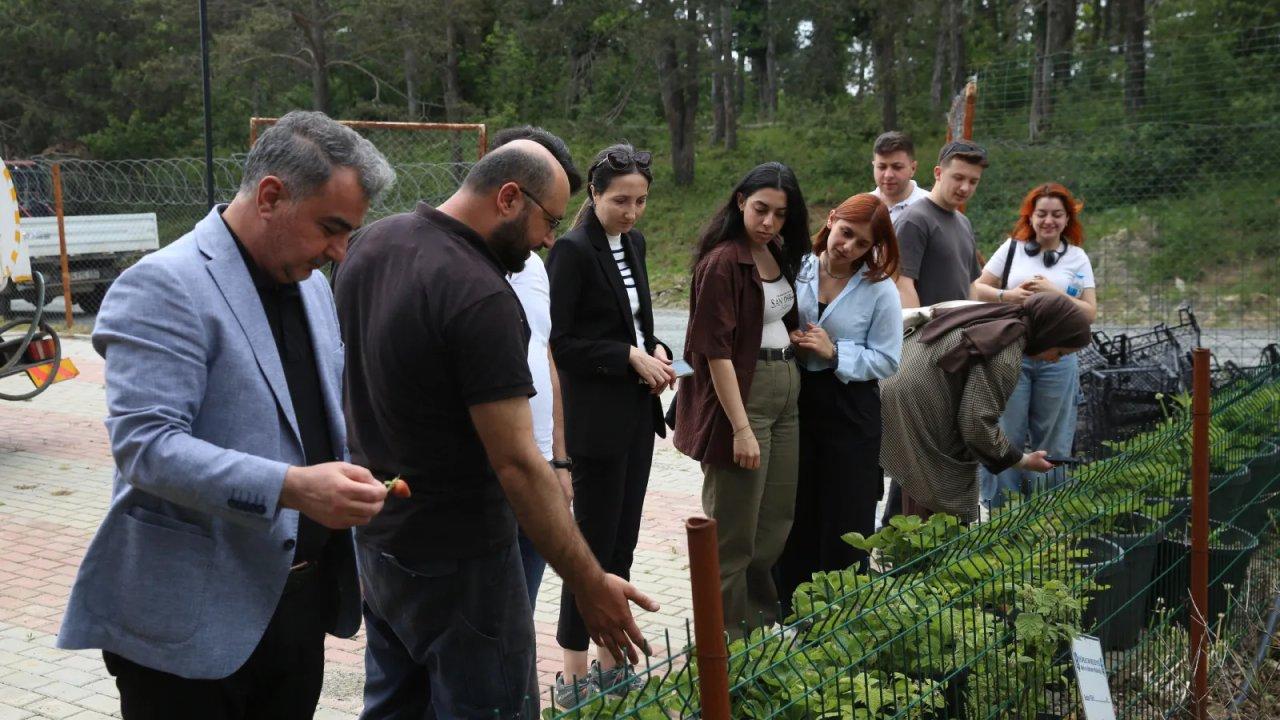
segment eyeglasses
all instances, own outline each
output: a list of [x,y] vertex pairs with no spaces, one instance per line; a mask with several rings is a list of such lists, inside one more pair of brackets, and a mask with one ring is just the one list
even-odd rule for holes
[[542,211],[547,222],[550,230],[554,231],[562,222],[562,218],[557,217],[550,213],[535,196],[524,188],[520,186],[520,191]]
[[610,151],[602,158],[593,164],[589,169],[589,173],[598,167],[607,162],[614,171],[627,171],[633,163],[639,171],[649,171],[653,155],[647,151],[641,151],[629,152],[625,150],[618,149]]

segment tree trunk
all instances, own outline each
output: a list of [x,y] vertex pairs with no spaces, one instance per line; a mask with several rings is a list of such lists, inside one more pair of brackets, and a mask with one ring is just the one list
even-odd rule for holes
[[1029,122],[1029,136],[1031,141],[1036,141],[1041,137],[1050,122],[1053,111],[1055,68],[1063,49],[1064,20],[1069,2],[1073,8],[1075,4],[1069,0],[1045,0],[1042,11],[1038,9],[1035,15],[1035,27],[1040,36],[1036,46],[1035,66],[1033,78],[1031,112]]
[[745,103],[746,81],[746,66],[745,68],[746,55],[745,51],[740,51],[737,57],[737,67],[735,75],[736,81],[735,100],[736,116],[740,117]]
[[1125,41],[1124,45],[1125,61],[1124,98],[1126,111],[1132,115],[1141,110],[1145,104],[1145,37],[1146,25],[1145,0],[1127,0],[1121,14],[1124,26]]
[[446,55],[443,71],[443,97],[447,122],[457,122],[460,114],[460,87],[458,71],[459,61],[459,55],[457,47],[457,31],[451,8],[451,3],[446,3],[445,31]]
[[944,2],[938,6],[935,49],[930,87],[930,107],[935,113],[942,107],[944,90],[943,85],[944,74],[949,54],[948,50],[950,33],[949,22],[948,2]]
[[898,29],[896,21],[897,16],[883,11],[887,8],[882,7],[876,22],[877,27],[873,31],[873,50],[875,57],[875,70],[877,92],[880,96],[882,103],[882,124],[884,132],[898,129],[895,72],[896,74],[895,36]]
[[737,83],[733,53],[733,6],[726,0],[722,0],[719,11],[720,16],[721,80],[721,103],[723,107],[724,137],[724,145],[727,150],[737,149],[737,115],[735,105],[735,99]]
[[325,0],[311,0],[309,17],[295,10],[292,14],[292,19],[302,32],[304,40],[311,58],[310,69],[314,109],[328,113],[330,104],[329,72],[325,33],[327,18]]
[[965,17],[962,6],[962,0],[948,0],[950,39],[948,50],[949,55],[948,60],[951,72],[950,94],[954,95],[962,91],[966,83],[967,75],[967,56],[964,39],[964,29]]
[[694,151],[699,82],[698,69],[699,46],[703,36],[697,25],[695,8],[686,3],[687,19],[672,18],[670,5],[656,0],[651,5],[659,17],[656,58],[663,108],[670,135],[674,181],[677,186],[690,186],[694,181],[695,161]]
[[417,121],[421,116],[418,98],[418,71],[417,54],[414,42],[410,41],[405,45],[403,54],[406,104],[406,117],[408,121]]
[[711,54],[711,80],[710,93],[713,121],[709,142],[713,145],[719,144],[724,141],[725,133],[725,127],[724,104],[722,98],[724,82],[724,53],[720,28],[721,16],[717,9],[712,9],[709,13],[709,23],[708,38],[710,42]]
[[776,44],[776,20],[773,7],[774,0],[766,0],[766,57],[765,70],[766,94],[765,111],[768,119],[773,120],[777,110],[779,89]]

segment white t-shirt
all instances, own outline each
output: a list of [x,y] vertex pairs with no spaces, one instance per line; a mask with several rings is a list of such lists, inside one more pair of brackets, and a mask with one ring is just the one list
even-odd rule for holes
[[1035,257],[1026,255],[1023,242],[1009,239],[992,254],[983,271],[994,275],[998,282],[1003,273],[1008,252],[1011,246],[1015,249],[1015,253],[1006,288],[1013,288],[1036,275],[1042,275],[1064,291],[1068,289],[1077,274],[1082,275],[1077,283],[1082,290],[1095,287],[1095,280],[1090,261],[1086,253],[1078,246],[1069,245],[1066,252],[1052,268],[1046,268],[1043,259],[1046,254],[1043,250]]
[[553,400],[548,352],[551,323],[550,315],[549,280],[543,261],[539,255],[531,253],[522,271],[508,276],[508,280],[515,291],[524,310],[531,332],[528,348],[528,363],[533,379],[536,395],[530,398],[534,437],[543,456],[548,460],[553,459]]
[[779,277],[776,281],[763,283],[764,296],[763,323],[761,348],[774,348],[779,349],[787,347],[790,343],[789,335],[782,319],[790,311],[795,301],[794,289],[785,277]]
[[[888,206],[891,222],[896,221],[897,217],[911,205],[929,196],[929,192],[920,187],[914,180],[910,180],[911,191],[903,201]],[[889,203],[883,196],[878,187],[877,187],[870,192],[887,204]]]
[[644,336],[640,320],[640,305],[635,278],[633,272],[626,259],[624,249],[621,242],[621,235],[609,235],[607,237],[615,263],[622,277],[629,301],[636,339],[635,346],[644,348]]

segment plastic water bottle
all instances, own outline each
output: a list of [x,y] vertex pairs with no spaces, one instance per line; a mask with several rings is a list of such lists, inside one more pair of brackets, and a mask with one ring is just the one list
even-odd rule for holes
[[1081,272],[1076,272],[1073,276],[1066,292],[1068,296],[1075,298],[1079,298],[1083,291],[1084,274]]

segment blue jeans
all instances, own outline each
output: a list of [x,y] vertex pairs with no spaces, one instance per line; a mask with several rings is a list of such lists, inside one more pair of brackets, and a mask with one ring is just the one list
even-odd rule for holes
[[363,612],[367,638],[363,720],[468,720],[472,718],[533,719],[539,715],[534,652],[534,630],[517,544],[514,539],[506,546],[474,558],[406,561],[358,542],[357,556],[364,599]]
[[[1016,450],[1044,450],[1053,455],[1071,455],[1077,419],[1079,387],[1078,357],[1071,353],[1055,363],[1024,358],[1021,376],[1000,420],[1001,429]],[[988,507],[998,507],[1004,503],[1006,491],[1028,498],[1034,490],[1059,485],[1066,476],[1061,470],[1055,470],[1047,475],[1010,468],[998,474],[993,474],[985,468],[980,468],[981,502]]]
[[525,582],[527,586],[530,607],[535,609],[539,588],[547,565],[546,561],[537,550],[530,539],[520,530],[518,537],[519,547]]

